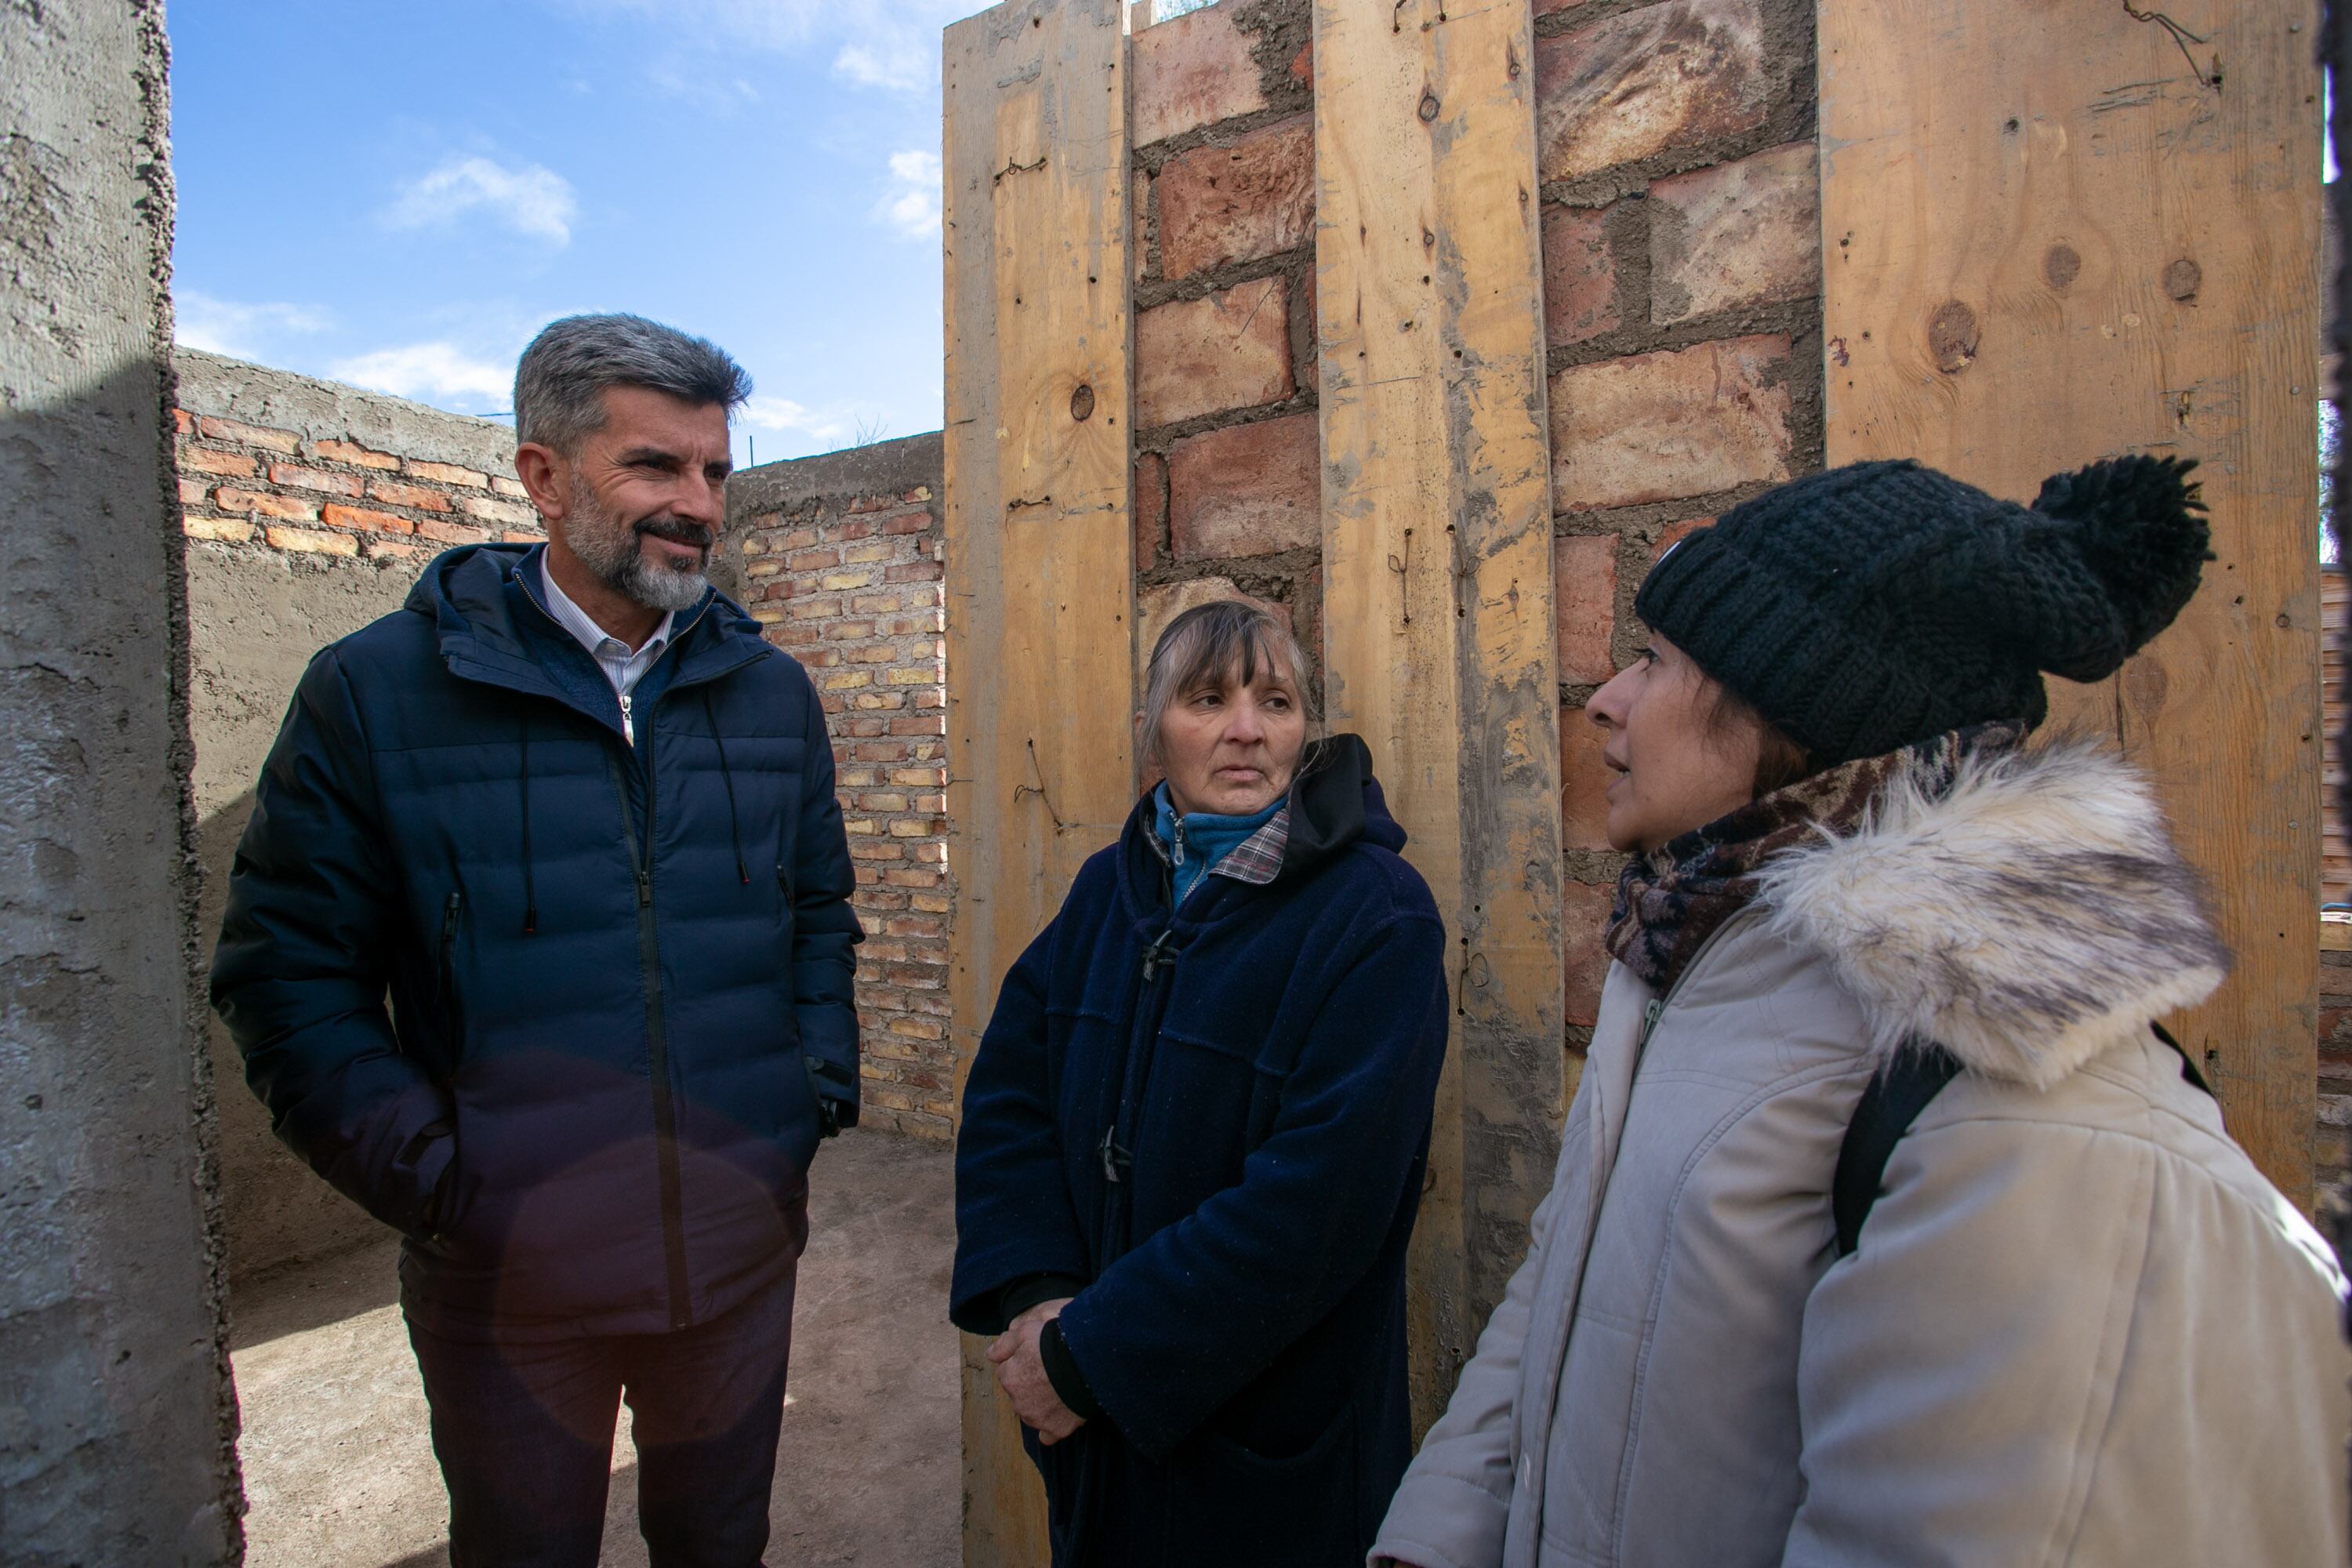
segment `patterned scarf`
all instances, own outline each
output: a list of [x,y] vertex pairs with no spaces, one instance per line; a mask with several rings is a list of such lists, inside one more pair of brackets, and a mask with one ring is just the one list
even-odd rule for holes
[[1912,772],[1933,795],[1948,789],[1965,759],[2007,752],[2021,742],[2028,727],[2021,721],[2002,721],[1962,728],[1882,756],[1849,761],[1767,795],[1653,851],[1633,856],[1621,876],[1605,942],[1611,953],[1661,993],[1670,987],[1712,933],[1756,896],[1758,870],[1769,858],[1809,840],[1822,828],[1842,835],[1853,832],[1892,779]]

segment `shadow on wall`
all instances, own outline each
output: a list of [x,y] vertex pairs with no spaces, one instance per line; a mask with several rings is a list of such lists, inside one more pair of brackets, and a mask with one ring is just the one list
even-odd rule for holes
[[[203,880],[197,914],[199,947],[207,963],[219,930],[235,849],[252,809],[254,785],[298,681],[320,647],[398,608],[417,574],[414,563],[286,554],[255,547],[191,542],[187,553],[194,784]],[[314,1174],[274,1138],[266,1110],[244,1085],[242,1064],[226,1029],[206,1009],[208,1043],[218,1101],[218,1160],[230,1276],[241,1281],[261,1271],[328,1256],[387,1232]]]

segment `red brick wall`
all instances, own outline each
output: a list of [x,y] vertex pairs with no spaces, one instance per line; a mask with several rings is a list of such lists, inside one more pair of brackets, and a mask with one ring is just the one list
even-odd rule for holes
[[379,560],[424,560],[450,546],[503,538],[547,538],[513,474],[513,436],[488,421],[414,408],[414,422],[428,438],[425,451],[405,448],[397,422],[355,431],[331,416],[349,405],[363,414],[392,403],[374,397],[338,397],[343,389],[257,368],[241,383],[247,390],[268,387],[278,402],[258,395],[249,419],[222,415],[216,392],[238,371],[235,362],[180,352],[193,405],[177,408],[181,527],[189,538],[306,555],[344,555]]
[[1135,507],[1139,659],[1175,613],[1204,599],[1243,594],[1279,606],[1319,660],[1320,491],[1312,310],[1314,181],[1309,10],[1304,0],[1226,0],[1134,36],[1132,92],[1137,458]]
[[1739,500],[1821,465],[1820,257],[1811,7],[1776,0],[1685,0],[1611,8],[1591,0],[1582,5],[1538,5],[1537,79],[1556,538],[1570,1047],[1588,1044],[1607,961],[1599,942],[1622,858],[1607,848],[1601,736],[1582,704],[1642,644],[1632,601],[1650,566],[1672,542]]
[[803,662],[821,691],[836,756],[838,790],[856,871],[856,906],[866,929],[856,987],[862,1028],[865,1115],[869,1123],[941,1139],[952,1137],[954,1069],[947,1026],[947,929],[951,892],[946,861],[940,437],[933,435],[743,471],[730,483],[730,548],[737,560],[714,572],[766,627],[768,637]]

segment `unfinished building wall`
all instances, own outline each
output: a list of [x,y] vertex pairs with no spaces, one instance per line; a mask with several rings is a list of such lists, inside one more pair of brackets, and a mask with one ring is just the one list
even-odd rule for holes
[[1643,637],[1632,601],[1650,566],[1674,542],[1741,500],[1822,465],[1819,180],[1814,149],[1812,6],[1779,0],[1672,0],[1637,7],[1566,6],[1538,16],[1536,64],[1552,444],[1564,849],[1570,874],[1563,889],[1570,1047],[1589,1044],[1608,959],[1601,939],[1623,858],[1607,846],[1603,734],[1582,710],[1592,692],[1634,656]]
[[[1647,568],[1672,542],[1733,503],[1822,464],[1819,217],[1811,6],[1784,0],[1668,0],[1649,5],[1538,5],[1535,69],[1553,468],[1570,1048],[1588,1041],[1606,960],[1599,939],[1622,858],[1607,849],[1601,737],[1581,705],[1640,645],[1631,602]],[[1139,31],[1133,43],[1139,654],[1177,610],[1232,591],[1282,604],[1315,657],[1321,658],[1321,484],[1315,410],[1313,64],[1307,0],[1228,0]]]
[[24,1564],[215,1564],[240,1556],[234,1411],[224,1353],[223,1275],[213,1220],[212,1106],[198,1017],[182,552],[171,502],[169,275],[173,190],[168,160],[167,45],[158,0],[0,7],[0,512],[7,521],[9,587],[0,603],[1,858],[6,866],[0,1019],[0,1557]]
[[946,991],[950,877],[945,843],[941,436],[936,433],[742,471],[729,485],[730,588],[767,629],[768,638],[803,662],[820,689],[835,752],[837,786],[858,881],[854,901],[866,931],[856,974],[866,1123],[936,1139],[952,1138],[956,1111]]
[[[1538,173],[1549,363],[1559,683],[1569,1049],[1587,1044],[1607,963],[1600,939],[1622,858],[1607,848],[1601,737],[1582,705],[1641,644],[1631,600],[1658,553],[1727,507],[1822,463],[1820,242],[1811,7],[1787,0],[1681,0],[1630,5],[1537,5]],[[1322,655],[1321,476],[1316,416],[1313,64],[1307,0],[1225,0],[1137,33],[1133,44],[1137,442],[1136,552],[1139,658],[1168,617],[1194,602],[1234,590],[1284,605],[1318,660]]]
[[[493,538],[532,540],[542,536],[512,474],[512,433],[501,425],[184,348],[173,354],[179,377],[174,456],[187,561],[194,798],[204,882],[198,932],[206,956],[217,933],[234,849],[252,808],[252,790],[299,679],[317,649],[400,607],[425,561],[448,545]],[[228,1264],[235,1277],[325,1255],[378,1233],[375,1221],[316,1177],[271,1135],[265,1109],[243,1086],[241,1063],[224,1026],[208,1016],[211,1062],[219,1089],[219,1157]]]
[[1321,521],[1314,334],[1314,158],[1310,9],[1307,0],[1227,0],[1135,34],[1130,66],[1134,297],[1135,547],[1139,668],[1169,619],[1193,605],[1239,594],[1278,606],[1320,668]]

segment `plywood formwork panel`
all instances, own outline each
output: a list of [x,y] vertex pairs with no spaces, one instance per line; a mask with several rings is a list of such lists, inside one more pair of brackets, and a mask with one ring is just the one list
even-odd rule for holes
[[1327,694],[1330,728],[1361,733],[1411,843],[1405,852],[1436,893],[1452,944],[1454,1026],[1412,1262],[1412,1391],[1417,1426],[1433,1420],[1525,1246],[1525,1222],[1549,1182],[1562,1104],[1563,1053],[1557,669],[1530,8],[1524,2],[1449,14],[1437,0],[1319,0],[1315,8],[1317,261]]
[[[1133,575],[1129,504],[1130,393],[1125,47],[1120,0],[1013,0],[947,28],[943,70],[946,275],[945,519],[950,862],[956,887],[949,976],[960,1088],[1005,971],[1055,913],[1085,857],[1114,839],[1135,797],[1129,712]],[[1047,1561],[1041,1489],[976,1339],[964,1342],[965,1562],[974,1568],[1025,1568]]]
[[2307,1197],[2312,1170],[2320,757],[2315,433],[2320,121],[2306,8],[2259,0],[2218,0],[2164,17],[2119,4],[1986,4],[1981,0],[1823,0],[1819,12],[1828,461],[1912,455],[2001,495],[2030,500],[2044,476],[2105,456],[2137,450],[2200,458],[2218,557],[2181,620],[2113,680],[2092,689],[2052,681],[2054,722],[2108,732],[2153,773],[2185,849],[2206,876],[2238,968],[2220,995],[2175,1026],[2216,1085],[2231,1129],[2284,1192]]

